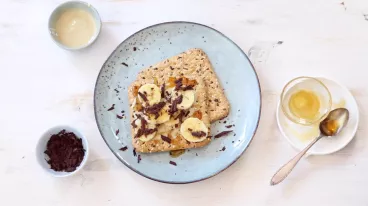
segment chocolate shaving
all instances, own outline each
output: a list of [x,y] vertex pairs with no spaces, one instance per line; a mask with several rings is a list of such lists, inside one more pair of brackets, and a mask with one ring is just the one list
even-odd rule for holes
[[133,150],[133,155],[136,156],[137,156],[135,147]]
[[114,104],[106,111],[110,111],[116,109],[114,108],[115,104]]
[[118,135],[119,134],[119,130],[120,129],[116,130],[115,135]]
[[133,128],[137,128],[137,124],[136,126],[135,121],[138,119],[135,119],[131,124]]
[[180,78],[176,80],[175,81],[176,86],[175,84],[175,90],[180,90],[182,85],[183,85],[182,82],[182,78]]
[[146,102],[148,102],[148,100],[145,94],[143,94],[140,92],[138,92],[138,95]]
[[157,131],[157,128],[153,128],[155,129],[144,129],[143,133],[146,135],[147,135],[151,134]]
[[129,148],[126,146],[123,147],[118,150],[125,151]]
[[171,114],[171,115],[178,111],[177,106],[179,104],[182,102],[183,96],[181,95],[178,97],[173,101],[171,106],[169,110],[169,114]]
[[139,162],[143,159],[141,159],[141,155],[138,155],[137,162],[137,163],[141,163]]
[[135,47],[133,47],[133,51],[136,51],[138,49]]
[[168,162],[172,165],[177,166],[177,163],[173,161]]
[[116,93],[119,93],[119,91],[120,90],[114,89]]
[[171,103],[171,96],[167,95],[166,97],[165,95],[165,98],[167,102]]
[[161,134],[161,139],[166,142],[170,144],[171,144],[171,139],[169,137],[162,135]]
[[[137,138],[143,135],[148,135],[153,133],[157,131],[157,128],[151,129],[147,128],[147,124],[148,124],[146,120],[147,119],[142,118],[142,116],[137,114],[138,115],[136,115],[139,120],[140,118],[141,123],[141,127],[138,130],[135,136],[133,137],[136,138]],[[133,122],[134,124],[134,121]]]
[[142,129],[138,129],[138,130],[135,136],[133,137],[136,138],[137,138],[143,135],[144,133]]
[[180,120],[178,121],[182,123],[183,121],[183,119],[185,115],[185,111],[181,110],[179,114],[174,118],[175,120],[178,119]]
[[127,66],[129,65],[124,62],[121,63],[121,64],[127,67],[129,67]]
[[190,111],[189,110],[185,111],[185,112],[184,116],[187,117],[189,115]]
[[193,131],[195,132],[191,132],[192,136],[199,138],[206,136],[206,133],[202,131]]
[[154,114],[156,118],[156,119],[159,117],[159,113],[163,107],[164,107],[166,103],[165,102],[161,102],[156,104],[155,104],[151,106],[145,108],[145,112],[149,114]]
[[229,131],[225,131],[221,132],[218,134],[213,137],[215,138],[219,138],[224,136],[234,131],[230,130]]
[[135,114],[135,115],[139,120],[142,116],[140,114]]
[[165,84],[162,84],[161,89],[161,98],[164,98],[165,96]]
[[145,119],[141,117],[140,116],[141,124],[141,129],[147,128],[146,127],[147,123],[146,119]]
[[225,151],[226,149],[225,145],[220,151]]
[[233,127],[233,125],[232,125],[228,125],[224,127],[229,128]]
[[187,86],[186,86],[180,89],[184,90],[182,91],[193,90],[194,86],[193,85],[189,85]]
[[119,119],[123,119],[124,116],[117,115],[115,116]]

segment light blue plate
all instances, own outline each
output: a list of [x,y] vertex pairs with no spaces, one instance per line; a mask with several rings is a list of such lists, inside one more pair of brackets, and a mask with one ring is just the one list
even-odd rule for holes
[[[209,27],[195,23],[185,22],[170,22],[151,26],[134,34],[120,44],[107,60],[101,70],[96,83],[94,98],[96,121],[101,134],[111,151],[127,166],[134,171],[150,179],[167,183],[188,183],[203,180],[213,176],[226,169],[239,158],[248,146],[254,135],[259,123],[261,103],[260,88],[257,76],[252,65],[246,55],[235,43],[219,32]],[[137,156],[133,156],[133,149],[131,141],[130,121],[127,88],[135,79],[139,71],[162,60],[185,51],[191,48],[201,48],[206,52],[225,90],[225,93],[231,104],[231,112],[227,118],[212,125],[212,135],[225,130],[234,130],[234,133],[222,138],[214,139],[208,146],[198,149],[191,149],[178,158],[171,158],[168,153],[140,154],[142,160],[138,163]],[[116,115],[123,112],[128,113],[126,119],[119,119]],[[235,127],[228,129],[224,126],[234,124]],[[169,164],[170,160],[176,162],[177,166]],[[129,148],[125,151],[118,150],[125,146]],[[107,111],[114,104],[114,110]],[[225,147],[226,151],[220,151]]]

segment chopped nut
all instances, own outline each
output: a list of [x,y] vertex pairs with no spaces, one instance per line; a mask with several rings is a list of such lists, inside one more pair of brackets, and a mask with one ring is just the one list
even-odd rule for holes
[[135,98],[138,94],[139,86],[134,86],[133,89],[133,94]]
[[168,84],[169,82],[168,87],[171,88],[176,86],[175,80],[176,82],[176,78],[172,77],[169,77]]
[[202,114],[200,110],[198,110],[193,113],[193,117],[197,118],[201,120],[202,118]]

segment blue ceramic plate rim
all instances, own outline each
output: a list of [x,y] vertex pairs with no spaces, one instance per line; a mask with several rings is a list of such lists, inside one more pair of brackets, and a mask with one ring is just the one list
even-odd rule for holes
[[[156,181],[161,183],[176,184],[185,184],[197,182],[205,180],[215,176],[220,173],[227,169],[235,163],[244,153],[251,143],[258,129],[260,119],[261,115],[262,105],[261,86],[259,80],[258,75],[252,63],[246,54],[238,45],[225,35],[217,30],[209,26],[194,22],[184,21],[170,21],[168,22],[164,22],[152,25],[144,28],[134,33],[121,42],[112,52],[106,60],[102,66],[96,80],[94,92],[94,111],[96,123],[99,131],[102,137],[106,144],[114,155],[127,167],[136,173],[148,179]],[[259,99],[260,105],[257,122],[254,131],[250,140],[247,146],[243,150],[229,165],[213,174],[203,178],[197,179],[190,181],[181,182],[173,181],[166,181],[154,178],[151,177],[140,172],[133,167],[128,164],[124,159],[120,158],[114,150],[110,146],[107,142],[106,138],[103,136],[101,127],[98,121],[97,115],[96,98],[97,83],[100,78],[103,69],[108,61],[118,49],[122,45],[128,40],[133,37],[137,34],[147,29],[166,24],[171,24],[174,23],[180,24],[181,23],[189,24],[193,24],[205,27],[216,32],[225,38],[239,49],[247,59],[254,73],[257,80],[259,91]]]

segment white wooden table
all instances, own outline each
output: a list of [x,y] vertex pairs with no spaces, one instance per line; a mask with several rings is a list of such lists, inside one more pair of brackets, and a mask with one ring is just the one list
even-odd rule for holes
[[[362,14],[368,14],[368,0],[346,0],[343,6],[339,0],[243,0],[205,0],[158,1],[138,0],[90,0],[100,13],[103,20],[103,29],[98,41],[90,48],[81,52],[70,52],[60,49],[51,41],[47,29],[48,18],[53,9],[64,1],[56,0],[0,0],[0,96],[0,205],[72,206],[117,205],[222,205],[256,205],[305,206],[309,205],[358,206],[368,205],[367,187],[368,183],[368,89],[368,22]],[[214,178],[197,183],[185,185],[171,185],[154,182],[136,174],[119,162],[110,151],[99,134],[93,114],[93,91],[96,78],[102,64],[116,46],[134,32],[152,24],[174,20],[194,21],[216,28],[232,39],[246,52],[252,47],[264,47],[268,54],[260,59],[253,59],[261,82],[263,103],[259,129],[249,148],[236,164]],[[339,81],[351,90],[358,102],[361,118],[356,138],[344,149],[332,155],[310,157],[302,161],[284,183],[274,187],[269,186],[269,179],[282,164],[296,153],[279,132],[275,120],[275,110],[280,91],[285,82],[299,75],[322,76]],[[89,161],[82,173],[72,178],[56,179],[44,173],[37,164],[35,157],[35,146],[41,133],[49,127],[63,123],[77,127],[87,136],[90,143],[91,153]],[[280,46],[267,48],[271,42],[283,41]]]

